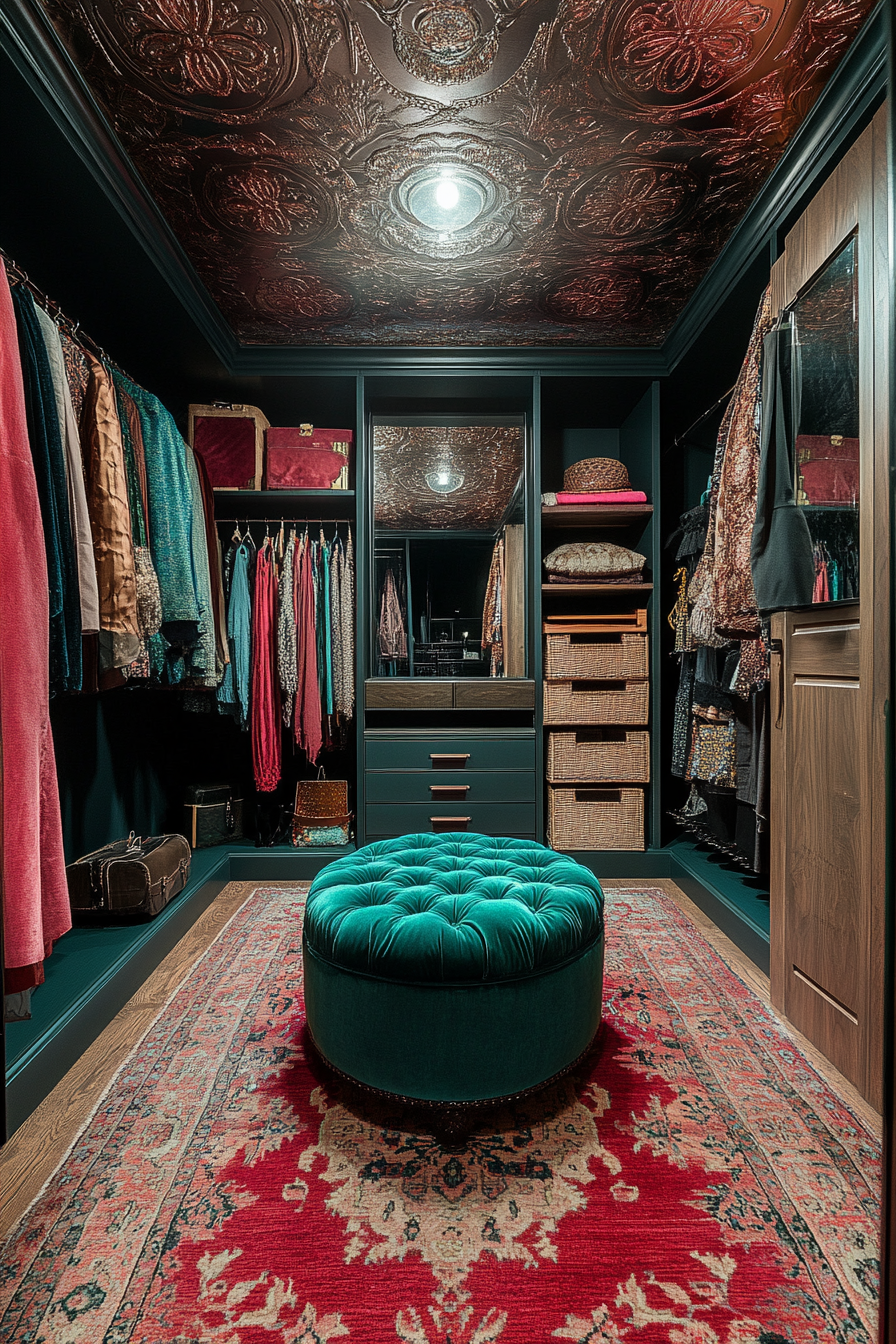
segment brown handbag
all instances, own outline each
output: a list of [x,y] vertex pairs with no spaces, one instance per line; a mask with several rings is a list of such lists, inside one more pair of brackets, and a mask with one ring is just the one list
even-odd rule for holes
[[183,835],[173,834],[142,839],[131,833],[127,839],[114,842],[77,860],[65,868],[74,923],[137,922],[155,917],[186,885],[190,873],[191,857],[190,846]]
[[295,846],[324,845],[328,846],[348,843],[350,837],[351,815],[348,810],[348,784],[346,780],[330,780],[320,777],[315,780],[305,780],[297,782],[292,834],[292,841]]

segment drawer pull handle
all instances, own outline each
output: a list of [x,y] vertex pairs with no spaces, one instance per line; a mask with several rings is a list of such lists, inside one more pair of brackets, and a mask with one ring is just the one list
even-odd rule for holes
[[434,832],[445,831],[465,831],[472,819],[469,817],[430,817],[431,826]]
[[430,757],[433,769],[462,769],[471,757],[470,753],[431,754]]
[[441,785],[430,785],[429,790],[433,796],[433,800],[447,800],[458,797],[462,801],[466,801],[466,794],[471,788],[471,784],[445,784]]

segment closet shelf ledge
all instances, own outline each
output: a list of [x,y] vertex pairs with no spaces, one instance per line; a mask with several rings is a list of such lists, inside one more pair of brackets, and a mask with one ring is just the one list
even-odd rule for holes
[[542,505],[542,526],[561,527],[620,527],[629,526],[635,523],[649,521],[654,511],[653,504],[628,505],[613,504],[609,505]]

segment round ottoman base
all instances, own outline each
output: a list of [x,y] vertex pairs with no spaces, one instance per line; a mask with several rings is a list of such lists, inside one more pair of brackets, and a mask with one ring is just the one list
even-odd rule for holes
[[520,1095],[556,1076],[580,1057],[592,1041],[601,1020],[604,945],[602,935],[567,962],[512,980],[462,984],[439,982],[417,983],[367,975],[330,963],[305,944],[304,968],[306,1021],[320,1054],[340,1073],[382,1093],[429,1103],[490,1102],[493,1098]]
[[419,1126],[446,1143],[463,1140],[476,1128],[487,1121],[501,1108],[549,1091],[552,1086],[582,1069],[593,1052],[600,1036],[601,1024],[586,1048],[575,1060],[542,1082],[515,1093],[473,1101],[428,1101],[384,1090],[364,1083],[339,1069],[329,1061],[320,1049],[306,1023],[306,1035],[321,1065],[343,1085],[361,1110],[365,1109],[365,1104],[399,1106],[403,1120],[412,1127]]

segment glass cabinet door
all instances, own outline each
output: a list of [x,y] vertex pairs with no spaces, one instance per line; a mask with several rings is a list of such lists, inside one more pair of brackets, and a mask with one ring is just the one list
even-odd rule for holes
[[794,494],[809,528],[815,567],[813,602],[853,601],[859,598],[859,396],[857,239],[854,235],[825,267],[789,311],[793,357],[792,369],[794,426],[793,463]]
[[373,416],[372,429],[373,456],[372,677],[526,677],[525,423],[523,417],[436,418]]

